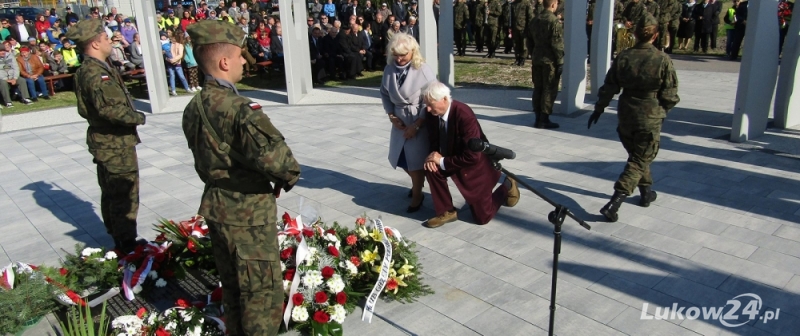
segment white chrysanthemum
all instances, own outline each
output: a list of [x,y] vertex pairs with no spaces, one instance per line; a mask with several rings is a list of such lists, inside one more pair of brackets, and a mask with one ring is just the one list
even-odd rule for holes
[[355,275],[358,273],[358,269],[351,261],[347,260],[346,260],[342,263],[342,267],[346,268],[350,274],[351,275]]
[[285,292],[288,293],[290,289],[291,285],[291,281],[287,280],[283,280],[283,287]]
[[284,243],[286,240],[286,235],[282,234],[281,233],[278,237],[279,247],[283,248],[284,247]]
[[169,322],[164,328],[168,331],[172,332],[173,330],[174,332],[177,327],[177,323],[173,321],[171,322]]
[[202,330],[201,326],[195,326],[195,328],[186,336],[201,336],[202,334]]
[[295,306],[292,310],[292,320],[296,322],[303,322],[307,320],[309,316],[307,310],[301,306]]
[[110,260],[116,259],[118,257],[116,253],[114,251],[110,251],[106,253],[104,257],[105,259]]
[[344,290],[345,285],[340,275],[336,274],[334,274],[331,278],[327,280],[326,284],[328,287],[331,293],[338,293]]
[[284,262],[281,262],[281,272],[285,272],[287,268]]
[[331,233],[327,233],[324,237],[325,240],[335,243],[339,242],[339,238],[335,235]]
[[152,280],[154,280],[158,279],[158,275],[157,271],[153,270],[151,270],[148,275]]
[[166,286],[167,284],[166,280],[162,279],[164,278],[160,278],[155,282],[155,286],[159,288],[162,288]]
[[133,287],[132,290],[134,294],[138,294],[142,291],[142,287],[141,285],[137,285]]
[[84,257],[88,257],[94,254],[103,252],[102,251],[102,249],[96,248],[85,248],[84,250],[83,248],[81,255]]
[[112,321],[112,328],[119,330],[124,330],[124,333],[134,335],[129,331],[134,330],[141,332],[141,328],[144,322],[137,316],[135,315],[126,315],[118,317]]
[[182,310],[178,312],[181,318],[182,318],[184,322],[188,322],[191,321],[192,317],[193,317],[191,313],[184,311],[186,310]]
[[320,271],[310,270],[305,273],[302,278],[303,284],[306,288],[313,288],[318,286],[323,283],[323,278]]
[[204,323],[204,319],[205,318],[201,317],[198,322],[198,324],[202,325]]
[[156,314],[150,314],[147,319],[147,325],[151,325],[155,324],[157,318]]
[[316,259],[319,253],[318,249],[315,247],[309,247],[308,249],[308,253],[305,260],[307,264],[309,264],[313,263]]
[[337,305],[339,304],[333,306],[333,314],[331,314],[330,319],[340,324],[342,324],[344,321],[346,317],[346,312],[345,308],[341,305]]

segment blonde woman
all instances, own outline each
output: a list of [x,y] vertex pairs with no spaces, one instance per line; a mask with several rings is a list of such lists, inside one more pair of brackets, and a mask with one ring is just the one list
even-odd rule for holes
[[422,57],[419,45],[413,37],[404,33],[395,33],[387,47],[387,65],[384,70],[380,92],[384,109],[392,125],[390,137],[389,154],[388,159],[393,168],[401,167],[411,177],[412,187],[409,195],[412,199],[406,212],[413,213],[420,209],[424,199],[422,192],[425,176],[423,166],[425,159],[429,152],[429,143],[427,133],[424,129],[426,112],[421,91],[429,82],[436,80],[436,76]]

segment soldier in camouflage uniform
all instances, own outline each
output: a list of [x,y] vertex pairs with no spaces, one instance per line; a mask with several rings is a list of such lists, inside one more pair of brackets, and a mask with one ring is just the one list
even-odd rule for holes
[[101,214],[108,233],[112,236],[116,249],[125,254],[135,250],[137,235],[137,217],[139,205],[139,187],[138,160],[135,147],[140,141],[136,126],[145,124],[145,115],[135,111],[131,97],[118,72],[108,65],[106,60],[111,54],[111,42],[104,29],[103,23],[99,18],[81,21],[67,32],[66,37],[76,43],[84,55],[84,61],[75,75],[75,92],[77,99],[78,113],[88,121],[87,142],[89,151],[94,157],[93,161],[97,166],[98,181],[101,192]]
[[[660,7],[656,1],[657,0],[645,0],[644,2],[646,10],[649,14],[658,20],[660,20],[661,14]],[[659,28],[661,28],[660,25],[659,23]],[[659,34],[660,36],[660,31]]]
[[650,170],[650,165],[658,154],[661,128],[668,111],[674,107],[680,100],[678,96],[678,79],[670,58],[652,45],[658,34],[658,21],[647,13],[642,17],[635,30],[638,42],[634,47],[621,52],[613,62],[607,74],[604,84],[600,89],[594,112],[589,119],[588,126],[595,124],[614,96],[622,90],[618,106],[618,126],[617,130],[621,143],[628,153],[627,165],[614,186],[615,191],[610,201],[599,211],[611,222],[617,221],[619,208],[627,196],[631,195],[638,185],[641,196],[639,206],[646,207],[656,200],[657,194],[651,188],[653,181]]
[[469,18],[469,10],[465,2],[467,0],[458,0],[454,7],[453,12],[455,42],[457,50],[456,56],[465,56],[466,48],[465,34]]
[[485,40],[485,44],[489,52],[483,57],[488,58],[495,58],[495,52],[498,46],[499,40],[498,40],[500,32],[502,31],[500,18],[503,11],[503,6],[501,0],[488,0],[487,8],[488,10],[488,17],[486,22],[484,36]]
[[275,128],[259,104],[239,95],[234,83],[241,80],[245,61],[241,56],[240,49],[245,40],[245,33],[236,26],[220,21],[206,20],[190,25],[187,30],[193,43],[195,56],[206,78],[203,90],[195,95],[184,111],[182,127],[195,161],[195,169],[205,186],[199,210],[209,227],[216,265],[222,284],[227,328],[230,335],[276,335],[280,328],[284,293],[279,259],[276,227],[277,219],[276,197],[282,189],[288,191],[299,179],[300,167],[280,132]]
[[625,6],[622,16],[623,23],[629,28],[633,28],[633,25],[640,21],[644,14],[647,13],[647,8],[645,7],[644,0],[629,0]]
[[533,10],[530,0],[518,0],[511,4],[511,9],[509,15],[509,24],[511,29],[515,55],[516,60],[515,65],[520,66],[524,65],[527,55],[527,45],[525,41],[526,35],[528,31],[528,25],[534,17]]
[[666,43],[668,46],[665,50],[666,53],[671,54],[674,45],[676,40],[677,34],[679,27],[682,10],[682,4],[680,0],[670,0],[671,4],[668,10],[670,12],[670,20],[668,28],[669,37]]
[[476,48],[474,51],[479,53],[483,52],[484,42],[485,38],[483,32],[484,34],[484,27],[487,20],[486,14],[487,4],[487,0],[478,0],[478,2],[475,6],[474,13],[475,14],[471,13],[472,17],[473,29]]
[[559,128],[558,124],[550,121],[549,117],[553,111],[553,105],[558,92],[558,87],[562,72],[564,52],[563,27],[559,20],[554,13],[557,8],[557,0],[543,0],[544,11],[529,23],[528,39],[533,41],[534,46],[532,53],[533,110],[535,114],[534,128],[550,129]]

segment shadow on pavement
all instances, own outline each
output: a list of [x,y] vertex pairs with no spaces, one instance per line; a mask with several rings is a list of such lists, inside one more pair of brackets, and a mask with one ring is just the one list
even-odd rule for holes
[[[30,183],[20,189],[33,191],[33,198],[39,206],[50,211],[59,221],[73,225],[76,229],[65,234],[75,238],[87,237],[91,230],[86,228],[104,228],[103,221],[95,212],[93,203],[81,199],[71,192],[62,189],[57,185],[42,181]],[[77,240],[88,246],[92,246],[96,244],[96,239],[89,238],[85,241]]]

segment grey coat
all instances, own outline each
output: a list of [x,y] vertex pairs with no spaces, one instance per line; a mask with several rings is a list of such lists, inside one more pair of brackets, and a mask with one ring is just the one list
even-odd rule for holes
[[[395,115],[406,125],[410,125],[419,118],[425,118],[425,107],[421,94],[421,89],[430,82],[437,78],[429,66],[423,64],[418,70],[409,65],[409,71],[402,86],[398,88],[397,74],[402,72],[404,68],[398,68],[393,62],[385,67],[380,92],[385,113]],[[396,169],[401,152],[405,151],[406,160],[410,171],[423,169],[424,160],[429,153],[428,131],[420,129],[413,139],[405,139],[403,131],[391,126],[388,160],[392,167]]]
[[130,56],[129,61],[135,65],[138,66],[143,66],[143,56],[139,49],[137,49],[136,44],[137,43],[131,43],[129,47]]

